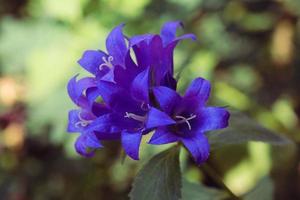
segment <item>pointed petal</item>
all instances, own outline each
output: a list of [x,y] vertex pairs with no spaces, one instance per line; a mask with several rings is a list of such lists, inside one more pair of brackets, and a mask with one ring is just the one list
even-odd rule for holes
[[108,71],[107,70],[105,74],[102,74],[99,76],[97,78],[104,81],[115,83],[114,78],[114,66],[111,70],[110,68]]
[[172,113],[176,106],[181,103],[181,98],[176,91],[173,90],[167,87],[161,86],[159,87],[157,87],[153,88],[153,91],[154,95],[162,110],[169,114],[174,114]]
[[162,41],[160,37],[158,36],[154,36],[150,43],[150,50],[151,60],[150,58],[151,64],[150,63],[151,69],[151,74],[153,74],[152,77],[155,80],[152,80],[152,84],[153,82],[157,85],[160,83],[164,76],[168,71],[168,68],[164,65],[163,61],[164,57],[164,51]]
[[134,51],[137,62],[137,64],[140,68],[144,69],[149,66],[151,65],[151,57],[150,44],[144,41],[141,41],[141,42],[137,44],[139,45],[135,45],[132,47]]
[[224,108],[218,107],[206,107],[199,109],[196,114],[198,116],[197,117],[195,121],[192,125],[196,129],[202,132],[207,131],[224,128],[228,126],[228,123],[230,115],[228,111]]
[[68,124],[67,131],[70,132],[82,132],[87,128],[87,124],[86,126],[82,126],[79,122],[83,119],[87,121],[93,121],[95,118],[95,116],[90,112],[86,110],[81,110],[77,109],[79,110],[73,110],[69,111],[68,118]]
[[121,135],[122,145],[127,155],[131,157],[132,159],[137,160],[139,159],[139,148],[142,136],[142,132],[133,132],[123,131]]
[[176,38],[176,32],[179,27],[181,27],[182,29],[183,25],[182,22],[178,21],[170,21],[172,22],[168,22],[164,24],[161,30],[160,34],[163,40],[164,45],[168,44],[170,42]]
[[71,110],[70,112],[69,110],[68,119],[68,124],[67,131],[70,132],[79,132],[82,130],[75,124],[79,121],[78,116],[80,111],[78,110]]
[[172,143],[178,141],[178,137],[174,134],[167,130],[167,128],[166,128],[160,127],[162,128],[157,128],[153,135],[148,143],[151,144],[157,145],[164,144]]
[[93,78],[89,77],[83,78],[77,81],[76,80],[76,79],[78,75],[74,76],[68,83],[67,90],[68,88],[68,93],[70,97],[75,104],[79,106],[84,107],[87,105],[88,105],[87,99],[83,96],[83,92],[87,89],[96,86],[95,81]]
[[140,74],[140,68],[138,67],[134,67],[126,65],[126,69],[120,66],[115,66],[114,73],[114,80],[116,83],[116,84],[120,85],[127,90],[129,90],[132,83],[134,79],[137,75],[139,72]]
[[173,65],[173,58],[174,50],[177,45],[181,40],[186,39],[196,39],[195,35],[191,34],[186,34],[179,37],[178,37],[172,41],[169,44],[168,43],[164,49],[164,54],[163,61],[164,65],[168,72],[169,72],[173,75],[174,68]]
[[210,147],[208,141],[208,140],[204,134],[203,133],[199,133],[194,136],[195,137],[187,138],[182,138],[181,140],[184,145],[192,155],[194,159],[197,164],[200,164],[204,162],[208,159],[209,155],[209,151]]
[[184,97],[187,98],[197,98],[199,104],[205,104],[207,101],[209,97],[211,88],[210,83],[210,82],[204,79],[199,77],[199,78],[194,79],[187,89]]
[[153,37],[155,35],[151,34],[144,34],[142,35],[137,35],[130,38],[129,43],[130,47],[132,47],[139,44],[139,43],[144,42],[149,43]]
[[91,87],[93,88],[88,88],[86,91],[86,98],[88,99],[90,107],[91,105],[92,107],[92,105],[95,101],[100,95],[97,87]]
[[157,109],[152,107],[149,111],[146,123],[146,128],[153,128],[161,126],[163,126],[177,123],[170,117],[165,113]]
[[125,24],[121,24],[113,29],[108,36],[106,42],[106,47],[109,54],[110,55],[113,57],[113,61],[112,61],[114,65],[119,65],[123,66],[124,65],[125,57],[126,54],[128,49],[127,48],[124,35],[123,34],[122,29],[124,25]]
[[78,62],[82,67],[91,73],[95,75],[99,70],[99,66],[104,63],[103,57],[107,59],[108,55],[105,53],[99,50],[88,50],[84,52],[84,53]]
[[110,103],[112,100],[113,95],[122,91],[122,88],[121,88],[117,85],[111,82],[105,81],[99,81],[97,84],[98,90],[100,95],[105,103],[110,104]]
[[94,150],[97,148],[101,148],[102,146],[99,140],[91,133],[89,134],[83,134],[78,137],[75,143],[75,148],[77,152],[83,156],[88,157],[92,157],[94,154]]
[[136,76],[132,83],[131,89],[131,93],[133,97],[134,98],[139,101],[146,103],[150,102],[149,101],[149,66],[148,68]]

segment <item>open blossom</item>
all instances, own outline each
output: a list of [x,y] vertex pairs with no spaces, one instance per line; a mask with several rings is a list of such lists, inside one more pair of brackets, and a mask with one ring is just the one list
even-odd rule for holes
[[205,105],[210,93],[210,83],[204,79],[200,78],[196,78],[191,84],[183,97],[182,97],[173,90],[169,88],[161,86],[153,89],[155,97],[159,104],[161,109],[168,115],[168,119],[171,118],[175,121],[170,125],[158,127],[152,137],[149,143],[152,144],[164,144],[181,141],[193,156],[195,161],[200,164],[208,158],[209,154],[209,144],[204,132],[207,131],[224,128],[228,126],[229,113],[225,108],[217,107],[208,107]]
[[175,47],[181,39],[197,39],[193,34],[187,34],[177,37],[176,30],[183,25],[180,21],[164,23],[160,34],[147,34],[128,37],[123,34],[122,30],[124,25],[119,25],[111,31],[106,40],[107,53],[99,50],[86,50],[78,62],[83,68],[91,73],[91,77],[85,77],[78,80],[76,75],[68,82],[68,92],[71,99],[80,108],[69,111],[69,120],[68,131],[81,133],[75,144],[76,151],[84,156],[91,157],[96,149],[102,147],[101,140],[120,140],[123,148],[127,155],[136,160],[139,159],[139,148],[143,135],[154,132],[149,144],[162,144],[174,142],[181,142],[191,153],[198,164],[205,161],[209,154],[209,145],[204,131],[227,127],[229,114],[224,108],[208,107],[205,104],[209,96],[210,86],[209,82],[201,78],[194,80],[183,97],[176,93],[177,82],[174,77],[173,54]]

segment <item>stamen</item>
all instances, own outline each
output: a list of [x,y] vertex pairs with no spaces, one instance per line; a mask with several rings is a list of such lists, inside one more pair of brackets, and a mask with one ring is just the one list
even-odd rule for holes
[[189,121],[190,120],[194,119],[195,117],[196,119],[196,115],[190,114],[192,115],[188,118],[186,118],[182,116],[175,116],[175,118],[180,119],[182,120],[176,122],[179,124],[182,123],[186,123],[188,126],[189,130],[191,130],[191,125]]
[[135,113],[130,113],[126,112],[124,117],[126,118],[130,118],[138,121],[143,122],[146,120],[146,116],[142,116],[134,114]]
[[107,68],[112,68],[113,67],[112,60],[113,62],[113,57],[112,56],[108,56],[107,60],[106,57],[102,57],[102,60],[105,62],[101,64],[100,63],[99,70],[102,70],[104,66],[109,67]]
[[80,128],[81,127],[85,127],[91,123],[93,121],[91,120],[87,120],[82,118],[81,114],[83,113],[81,112],[79,112],[78,115],[78,117],[80,121],[79,121],[75,123],[75,127]]

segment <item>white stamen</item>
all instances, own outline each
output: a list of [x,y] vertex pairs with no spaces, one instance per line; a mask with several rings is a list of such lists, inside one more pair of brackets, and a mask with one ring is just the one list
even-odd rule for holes
[[75,123],[75,127],[80,128],[81,127],[85,127],[91,123],[93,121],[91,120],[87,120],[82,118],[81,114],[83,113],[79,112],[78,115],[78,117],[80,121],[79,121]]
[[126,118],[130,118],[138,121],[143,122],[146,120],[146,116],[142,116],[134,114],[135,113],[130,113],[126,112],[124,117]]
[[175,116],[175,118],[180,119],[182,120],[176,122],[179,124],[182,123],[186,123],[188,126],[189,130],[191,130],[191,125],[189,121],[190,120],[194,119],[195,117],[196,119],[196,115],[190,114],[192,115],[188,118],[186,118],[182,116]]
[[113,62],[113,57],[112,56],[108,56],[108,59],[105,58],[107,57],[102,57],[102,60],[105,62],[99,65],[99,70],[102,70],[104,66],[109,67],[107,68],[112,68],[113,67],[112,60]]

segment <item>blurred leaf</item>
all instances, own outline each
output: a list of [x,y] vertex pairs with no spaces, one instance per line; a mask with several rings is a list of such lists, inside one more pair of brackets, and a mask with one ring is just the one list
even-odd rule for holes
[[281,145],[290,143],[290,140],[283,136],[275,133],[265,128],[256,122],[245,115],[239,112],[233,111],[230,117],[229,126],[225,129],[214,131],[208,133],[209,140],[213,148],[222,147],[220,146],[231,144],[237,144],[244,143],[250,141],[257,141],[264,142],[276,145]]
[[246,194],[245,194],[243,199],[246,200],[251,200],[255,199],[256,200],[271,200],[273,199],[273,195],[274,187],[273,183],[270,177],[264,177],[264,178],[260,180],[258,184],[252,190]]
[[131,200],[173,200],[180,199],[181,195],[181,175],[179,163],[179,148],[176,146],[169,149],[158,154],[148,161],[145,165],[139,172],[134,180],[133,187],[129,195]]
[[199,184],[192,183],[187,181],[183,180],[182,192],[182,196],[183,196],[182,200],[220,200],[228,198],[228,194],[224,191],[219,190],[207,187],[203,185]]

